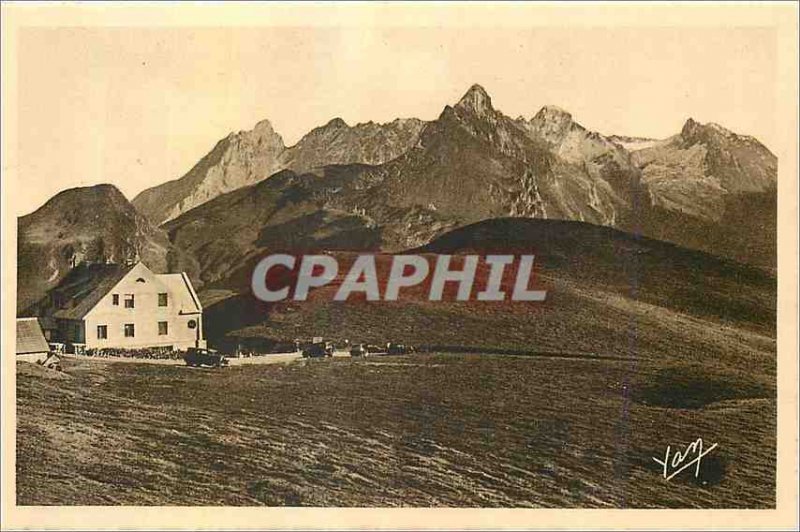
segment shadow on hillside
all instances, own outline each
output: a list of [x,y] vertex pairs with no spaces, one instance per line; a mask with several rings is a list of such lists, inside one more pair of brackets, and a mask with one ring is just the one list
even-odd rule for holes
[[668,367],[659,371],[655,378],[640,387],[636,387],[633,397],[634,402],[650,406],[686,409],[698,409],[719,401],[767,398],[774,398],[775,390],[771,384],[744,371],[725,371],[707,368],[698,364],[697,365]]
[[204,311],[204,335],[212,347],[225,347],[232,341],[228,337],[228,332],[264,322],[268,317],[271,305],[254,298],[250,293],[234,295],[208,306]]

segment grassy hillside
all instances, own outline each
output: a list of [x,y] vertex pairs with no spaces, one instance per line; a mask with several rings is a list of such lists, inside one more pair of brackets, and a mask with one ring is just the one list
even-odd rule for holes
[[[257,341],[266,345],[314,336],[371,343],[400,341],[428,347],[425,353],[403,357],[312,359],[288,364],[234,366],[220,370],[93,360],[67,360],[62,374],[27,363],[18,363],[17,504],[536,507],[635,508],[767,508],[775,506],[776,422],[775,279],[770,272],[606,228],[572,222],[508,219],[481,223],[449,233],[419,251],[432,259],[435,253],[512,252],[537,254],[536,286],[549,290],[546,303],[427,302],[425,285],[406,291],[398,302],[330,302],[336,285],[313,291],[309,302],[258,303],[247,293],[251,264],[203,290],[210,338]],[[667,482],[652,457],[663,458],[667,446],[680,450],[699,437],[715,449],[703,459],[698,476],[687,470]],[[336,252],[344,271],[355,254]],[[389,269],[391,254],[376,258],[381,272]]]
[[[316,336],[342,341],[382,343],[390,340],[447,349],[586,352],[639,359],[702,360],[731,367],[746,365],[763,374],[775,374],[775,278],[768,272],[654,240],[639,238],[616,230],[574,222],[520,219],[504,219],[478,223],[449,233],[421,249],[433,264],[435,253],[532,253],[537,256],[533,284],[549,292],[544,303],[456,301],[427,302],[427,285],[404,290],[398,302],[331,301],[355,254],[338,252],[341,276],[329,286],[313,291],[308,302],[287,301],[270,305],[256,301],[248,292],[251,269],[245,268],[225,288],[234,292],[207,290],[205,294],[210,338],[263,339],[281,342]],[[392,255],[377,255],[378,275],[385,280],[391,263]],[[504,278],[504,286],[509,292],[514,280],[512,272]]]
[[[317,360],[292,365],[240,366],[218,371],[173,366],[95,362],[70,362],[59,379],[49,377],[38,366],[20,362],[18,377],[17,504],[142,505],[401,506],[645,508],[763,508],[775,505],[775,391],[771,379],[694,364],[677,365],[667,372],[660,363],[465,355],[419,355],[411,357]],[[689,470],[666,482],[652,457],[662,457],[667,445],[684,447],[697,438],[719,446],[704,458],[697,479]],[[659,397],[681,397],[694,382],[726,393],[706,393],[701,403],[691,405],[652,403],[647,392],[660,386]]]

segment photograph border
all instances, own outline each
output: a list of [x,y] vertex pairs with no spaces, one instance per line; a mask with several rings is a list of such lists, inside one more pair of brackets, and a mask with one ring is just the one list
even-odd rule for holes
[[[642,2],[618,3],[378,3],[181,4],[39,3],[2,3],[2,325],[2,529],[71,529],[108,528],[279,529],[493,529],[584,528],[691,529],[708,528],[725,529],[790,528],[798,523],[798,350],[797,250],[798,190],[798,7],[796,3],[702,3],[698,5]],[[778,430],[775,510],[710,510],[478,509],[376,508],[354,509],[328,508],[140,507],[17,507],[15,501],[15,386],[14,331],[16,292],[16,213],[12,207],[16,188],[24,186],[17,177],[17,36],[25,27],[205,27],[342,26],[359,27],[366,26],[411,26],[475,28],[528,26],[576,28],[603,27],[750,27],[775,28],[780,79],[774,95],[780,143],[771,147],[778,159],[778,321],[777,326]]]

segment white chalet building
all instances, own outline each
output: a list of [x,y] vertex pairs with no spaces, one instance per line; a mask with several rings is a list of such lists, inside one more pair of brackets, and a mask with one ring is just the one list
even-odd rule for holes
[[88,349],[109,348],[131,349],[158,347],[184,350],[189,347],[203,347],[205,343],[202,331],[202,305],[186,273],[156,274],[140,262],[133,265],[99,264],[76,268],[50,295],[51,314],[57,321],[60,341]]

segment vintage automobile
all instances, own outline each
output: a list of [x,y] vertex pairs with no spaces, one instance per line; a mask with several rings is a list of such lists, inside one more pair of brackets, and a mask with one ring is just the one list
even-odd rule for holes
[[392,355],[401,355],[413,353],[416,351],[414,347],[410,345],[394,343],[389,343],[387,346],[387,354]]
[[350,350],[350,355],[354,357],[361,356],[369,356],[370,352],[366,344],[354,344]]
[[334,345],[330,342],[316,342],[306,347],[302,352],[303,358],[309,358],[332,357],[334,352]]
[[228,366],[229,363],[227,358],[224,354],[212,349],[192,347],[188,349],[184,356],[184,360],[188,366],[198,367],[205,366],[209,366],[218,368]]

